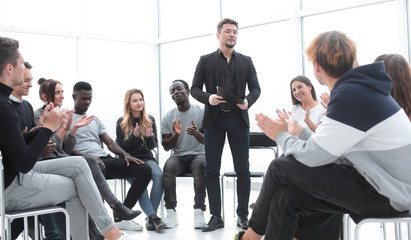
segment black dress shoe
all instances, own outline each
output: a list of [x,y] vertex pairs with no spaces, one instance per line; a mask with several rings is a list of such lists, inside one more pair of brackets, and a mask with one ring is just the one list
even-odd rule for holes
[[89,236],[90,240],[102,240],[106,239],[104,237],[97,228],[93,220],[89,217]]
[[224,223],[221,217],[214,215],[213,214],[208,224],[201,229],[203,233],[204,232],[208,232],[213,231],[219,228],[224,228]]
[[113,208],[112,207],[113,213],[113,217],[115,222],[119,222],[123,220],[131,220],[141,214],[141,211],[137,210],[138,211],[134,211],[121,204],[122,203],[118,204]]
[[246,217],[238,217],[237,220],[237,226],[244,230],[247,230],[248,228],[248,221]]
[[157,233],[161,233],[164,232],[165,227],[166,229],[166,224],[156,215],[152,216],[154,217],[150,217],[150,219],[152,222]]

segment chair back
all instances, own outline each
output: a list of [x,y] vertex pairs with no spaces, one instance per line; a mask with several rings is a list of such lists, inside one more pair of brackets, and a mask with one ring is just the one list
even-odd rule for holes
[[250,132],[250,147],[276,147],[277,145],[277,143],[266,135],[265,134],[264,132]]
[[264,148],[271,149],[273,150],[275,154],[275,158],[279,157],[278,156],[278,147],[277,143],[266,135],[265,134],[264,132],[250,132],[250,148],[253,149],[260,149]]

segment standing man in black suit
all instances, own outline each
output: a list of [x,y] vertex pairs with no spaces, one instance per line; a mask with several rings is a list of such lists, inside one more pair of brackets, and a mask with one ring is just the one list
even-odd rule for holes
[[[210,208],[211,218],[208,224],[202,228],[203,232],[213,231],[218,228],[224,228],[224,223],[221,217],[221,201],[219,180],[222,154],[226,135],[227,134],[232,154],[235,171],[238,175],[237,184],[238,205],[237,210],[237,225],[243,229],[248,229],[248,206],[250,191],[249,152],[249,125],[248,108],[254,104],[260,95],[261,91],[254,66],[251,58],[234,51],[238,32],[238,23],[231,19],[226,18],[221,20],[217,26],[217,38],[219,42],[219,49],[212,53],[202,56],[197,65],[191,89],[192,97],[205,104],[205,110],[203,124],[205,131],[205,136],[206,169],[207,177],[206,184]],[[245,96],[246,85],[248,85],[249,94]],[[206,92],[202,91],[205,84]]]

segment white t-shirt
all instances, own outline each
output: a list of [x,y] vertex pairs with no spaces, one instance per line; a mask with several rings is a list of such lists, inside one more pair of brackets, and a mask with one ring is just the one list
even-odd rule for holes
[[[319,103],[317,106],[311,109],[310,110],[310,119],[314,124],[318,126],[321,122],[323,117],[323,113],[327,110]],[[295,115],[296,119],[300,125],[301,125],[304,127],[308,127],[306,123],[304,121],[306,113],[307,112],[303,109],[301,104],[296,104],[295,106],[294,104],[292,110]]]

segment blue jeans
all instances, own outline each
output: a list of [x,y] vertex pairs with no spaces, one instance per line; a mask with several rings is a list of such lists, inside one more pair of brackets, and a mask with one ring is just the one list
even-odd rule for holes
[[[151,192],[149,197],[147,189],[144,192],[139,199],[139,203],[141,208],[146,215],[147,216],[149,216],[153,214],[157,214],[157,210],[161,200],[163,191],[162,182],[162,176],[163,174],[161,169],[157,163],[153,160],[146,160],[142,159],[147,165],[151,167],[152,173],[152,180],[153,180]],[[131,184],[134,182],[135,178],[128,178],[127,181]]]

